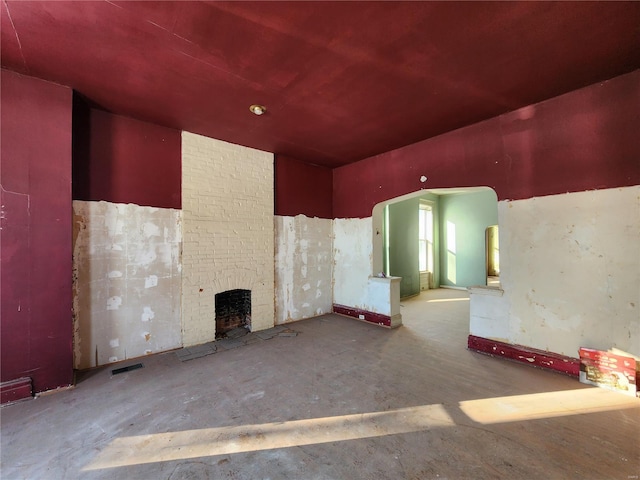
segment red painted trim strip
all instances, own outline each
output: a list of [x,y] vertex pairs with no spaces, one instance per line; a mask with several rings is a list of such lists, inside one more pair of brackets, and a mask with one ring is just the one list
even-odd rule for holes
[[32,380],[28,377],[23,377],[17,379],[0,383],[0,403],[3,404],[12,403],[23,399],[32,397]]
[[391,319],[389,316],[377,313],[367,311],[352,307],[337,304],[333,304],[333,312],[337,314],[344,315],[371,323],[387,327],[391,327]]
[[476,336],[468,335],[468,349],[482,353],[502,357],[547,369],[549,369],[575,377],[579,377],[580,364],[580,360],[552,352],[540,350],[525,346],[509,344]]

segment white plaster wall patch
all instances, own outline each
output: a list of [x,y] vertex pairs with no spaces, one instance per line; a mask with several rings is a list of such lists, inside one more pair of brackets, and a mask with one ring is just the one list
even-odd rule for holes
[[147,322],[151,320],[155,317],[155,314],[151,307],[145,306],[143,312],[141,316],[141,319],[143,322]]
[[[472,334],[502,339],[513,343],[576,357],[581,346],[605,350],[613,346],[640,356],[640,315],[638,309],[640,302],[640,258],[637,247],[640,242],[640,186],[564,194],[498,203],[500,239],[501,283],[504,297],[472,297]],[[500,321],[489,323],[499,311]]]
[[157,256],[155,251],[155,247],[150,246],[145,249],[136,251],[134,262],[135,264],[147,267],[153,263],[156,260]]
[[334,303],[363,309],[367,310],[368,294],[368,278],[372,273],[372,217],[361,219],[334,219],[333,224],[333,244],[334,272],[333,299]]
[[107,310],[117,310],[122,304],[122,298],[119,296],[113,296],[109,298],[108,297],[106,306]]
[[294,282],[294,258],[297,244],[295,220],[291,217],[276,217],[274,223],[274,227],[277,239],[276,244],[275,266],[276,288],[276,312],[281,312],[276,314],[275,324],[290,318],[297,318],[298,312],[293,296]]
[[151,275],[147,277],[145,277],[145,282],[144,287],[147,288],[152,288],[157,286],[158,284],[158,279],[157,275]]
[[160,236],[160,230],[159,226],[155,224],[150,222],[147,222],[142,225],[142,231],[144,236],[148,238],[155,236]]
[[[74,368],[83,369],[143,355],[148,351],[166,351],[181,346],[180,286],[181,210],[162,209],[104,202],[74,201],[73,289]],[[141,338],[139,327],[141,320],[146,322],[149,339]],[[150,321],[159,317],[154,311],[163,311],[161,321]]]
[[[293,217],[275,216],[276,257],[275,262],[276,304],[276,323],[280,324],[296,320],[317,316],[319,311],[331,311],[331,251],[332,219],[309,218],[303,215]],[[323,269],[320,265],[327,265]]]
[[105,226],[107,227],[109,236],[114,237],[123,234],[124,224],[124,219],[120,217],[119,212],[110,212],[105,218]]

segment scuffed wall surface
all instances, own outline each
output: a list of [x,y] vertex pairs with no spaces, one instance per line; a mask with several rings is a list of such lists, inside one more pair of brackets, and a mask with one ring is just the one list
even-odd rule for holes
[[31,378],[34,393],[70,385],[73,381],[71,310],[72,294],[69,278],[72,271],[71,252],[71,215],[72,89],[2,69],[0,85],[0,290],[0,382],[6,382],[25,377]]
[[73,201],[74,221],[74,367],[82,369],[181,347],[180,303],[181,275],[180,251],[181,247],[181,214],[180,210],[146,207],[130,204],[116,204],[105,202]]
[[293,217],[275,216],[276,252],[275,256],[276,308],[276,325],[332,312],[332,219],[310,218],[303,215]]
[[251,330],[256,331],[272,327],[274,323],[274,241],[273,154],[220,141],[183,131],[182,144],[183,268],[182,286],[183,338],[184,347],[215,340],[215,294],[234,289],[251,290]]
[[[506,300],[509,313],[508,323],[501,321],[489,329],[495,338],[504,338],[510,342],[576,357],[580,346],[604,349],[616,347],[640,356],[640,255],[638,249],[640,237],[640,186],[550,196],[510,202],[499,202],[501,281],[505,297],[485,297],[482,301],[489,302],[493,298],[503,306]],[[470,332],[474,335],[487,334],[479,327]],[[478,316],[485,316],[476,309]]]
[[368,279],[372,273],[372,217],[361,219],[335,219],[333,223],[334,236],[333,243],[334,265],[333,264],[334,278],[333,292],[334,303],[347,306],[368,310]]

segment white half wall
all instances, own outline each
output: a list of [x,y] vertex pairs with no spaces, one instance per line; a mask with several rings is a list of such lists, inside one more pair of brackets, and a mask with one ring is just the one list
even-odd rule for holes
[[365,310],[369,310],[368,305],[369,278],[372,274],[372,217],[361,219],[335,219],[333,223],[333,270],[334,274],[333,293],[333,303]]
[[502,297],[489,295],[471,295],[471,334],[550,351],[576,358],[580,346],[606,350],[615,347],[640,356],[640,186],[548,196],[516,201],[503,201],[498,203]]
[[311,218],[301,215],[293,217],[283,216],[275,216],[275,233],[276,239],[275,266],[276,314],[275,323],[280,324],[324,314],[332,311],[332,219]]
[[179,210],[100,202],[73,201],[74,225],[73,265],[74,347],[74,368],[84,369],[181,347],[180,309],[181,269],[180,258],[181,236],[181,214]]
[[182,284],[183,342],[186,347],[215,340],[215,294],[236,289],[251,290],[251,330],[256,331],[269,328],[274,325],[274,175],[273,154],[217,140],[183,131],[182,138],[183,275]]

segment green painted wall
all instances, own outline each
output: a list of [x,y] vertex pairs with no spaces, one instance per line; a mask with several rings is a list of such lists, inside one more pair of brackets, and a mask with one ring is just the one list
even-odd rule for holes
[[400,298],[418,294],[420,290],[419,279],[418,223],[419,198],[414,198],[389,205],[388,241],[388,248],[389,264],[389,275],[402,277],[400,288]]
[[390,267],[384,271],[389,275],[402,277],[400,294],[402,298],[419,293],[418,211],[421,200],[429,202],[432,206],[434,214],[434,282],[436,289],[439,285],[465,287],[486,284],[486,270],[485,231],[487,227],[497,224],[497,197],[493,190],[469,193],[436,195],[431,193],[388,205],[388,224],[385,222],[385,239],[383,251],[383,264]]
[[497,199],[495,192],[490,190],[470,193],[445,195],[440,197],[439,221],[440,231],[440,285],[464,287],[486,284],[486,270],[485,231],[487,227],[498,224]]

